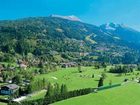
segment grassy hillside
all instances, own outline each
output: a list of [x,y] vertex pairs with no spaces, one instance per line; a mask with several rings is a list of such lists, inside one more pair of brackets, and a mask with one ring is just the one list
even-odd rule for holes
[[115,88],[110,89],[108,90],[100,91],[100,92],[87,95],[83,96],[70,99],[55,103],[52,105],[139,105],[140,103],[139,99],[140,95],[140,85],[137,83],[129,83],[127,84],[126,84],[122,86]]

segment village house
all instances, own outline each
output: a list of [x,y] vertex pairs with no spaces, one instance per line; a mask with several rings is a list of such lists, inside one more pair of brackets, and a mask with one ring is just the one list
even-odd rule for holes
[[19,64],[19,68],[26,70],[27,69],[27,65],[23,64]]
[[6,95],[10,95],[16,92],[19,88],[19,86],[15,84],[7,84],[9,85],[5,85],[1,87],[0,92],[1,94]]
[[75,62],[69,62],[67,63],[61,63],[61,67],[64,68],[72,67],[76,67],[77,65],[77,63]]
[[18,66],[21,70],[22,69],[26,70],[27,68],[28,63],[26,61],[18,60],[17,61]]

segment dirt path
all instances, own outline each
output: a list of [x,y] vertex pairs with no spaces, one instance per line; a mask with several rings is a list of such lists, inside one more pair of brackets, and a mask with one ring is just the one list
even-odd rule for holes
[[41,92],[46,91],[44,88],[43,90],[32,93],[25,96],[22,96],[18,98],[14,99],[13,100],[13,101],[18,102],[20,102],[29,98],[30,97],[31,97]]

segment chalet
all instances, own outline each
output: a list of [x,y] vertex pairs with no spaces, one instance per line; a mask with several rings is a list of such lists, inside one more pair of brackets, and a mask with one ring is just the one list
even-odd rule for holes
[[22,69],[26,70],[27,69],[27,65],[23,64],[19,64],[19,67]]
[[10,95],[16,92],[19,88],[19,86],[15,84],[7,84],[9,85],[2,86],[0,90],[0,93],[4,95]]

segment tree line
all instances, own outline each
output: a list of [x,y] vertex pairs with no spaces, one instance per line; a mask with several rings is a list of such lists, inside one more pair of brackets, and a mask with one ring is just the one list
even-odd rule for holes
[[114,67],[110,68],[109,72],[114,73],[126,73],[124,74],[129,73],[133,72],[133,68],[127,65],[117,65]]
[[7,105],[48,105],[55,102],[63,100],[74,97],[88,94],[92,92],[94,92],[95,89],[93,88],[87,88],[83,89],[75,90],[63,93],[56,94],[51,96],[47,96],[43,99],[41,99],[33,101],[29,101],[21,102],[20,104],[15,102],[13,103],[11,102]]

